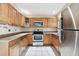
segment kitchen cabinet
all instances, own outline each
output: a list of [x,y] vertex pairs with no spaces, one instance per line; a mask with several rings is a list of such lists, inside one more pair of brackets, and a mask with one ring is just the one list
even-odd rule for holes
[[16,11],[16,16],[15,23],[18,27],[19,25],[19,12]]
[[[21,54],[26,48],[27,46],[28,48],[28,45],[30,41],[30,40],[27,39],[28,35],[26,34],[21,36],[19,35],[17,35],[12,37],[8,37],[7,39],[7,37],[2,39],[0,39],[0,56],[17,56],[21,55]],[[13,38],[16,37],[15,39]],[[32,41],[31,42],[32,44]]]
[[15,24],[14,17],[14,11],[12,6],[10,4],[9,7],[9,16],[10,24],[13,25]]
[[17,12],[15,8],[11,6],[11,12],[8,13],[11,13],[11,17],[13,18],[10,18],[11,22],[13,25],[17,25],[16,20],[17,20],[16,17],[17,13],[15,12]]
[[32,34],[28,34],[26,38],[27,38],[28,42],[28,45],[32,45]]
[[25,17],[18,12],[17,11],[16,18],[16,25],[20,26],[24,26],[25,24]]
[[9,43],[9,48],[8,46],[9,50],[9,55],[12,56],[19,56],[20,53],[19,50],[20,52],[19,43],[21,39],[22,38],[19,38],[11,41],[9,41],[8,45]]
[[5,3],[0,3],[0,23],[8,24],[18,26],[24,26],[25,22],[25,17],[16,10],[11,4]]
[[18,25],[21,26],[21,14],[18,13]]
[[48,18],[30,18],[29,24],[30,22],[30,27],[36,27],[32,24],[37,21],[39,22],[43,22],[43,26],[45,29],[48,25]]
[[24,16],[19,13],[18,14],[18,25],[20,26],[24,26],[25,22],[25,20]]
[[56,48],[58,48],[60,45],[59,41],[59,37],[57,35],[51,34],[51,40],[50,41],[53,47],[54,46]]
[[16,21],[16,25],[20,26],[20,21],[21,23],[20,16],[19,12],[17,12],[16,18],[17,16]]
[[9,54],[8,49],[9,51],[8,44],[8,43],[4,41],[0,41],[0,56],[8,56]]
[[46,45],[51,45],[56,48],[58,48],[60,45],[59,41],[59,37],[57,35],[51,34],[44,34],[44,42],[43,40],[45,46]]
[[10,5],[9,6],[9,18],[12,25],[23,26],[24,26],[24,23],[25,19],[23,18],[24,16],[20,14],[17,10]]
[[8,9],[9,11],[8,4],[6,3],[0,3],[0,23],[9,23],[8,16]]
[[29,43],[27,37],[27,35],[24,36],[18,39],[14,40],[13,39],[10,43],[10,56],[17,56],[21,55],[24,50],[25,50]]
[[19,45],[17,44],[11,47],[10,48],[10,56],[19,56]]
[[28,48],[28,40],[25,35],[24,37],[22,37],[19,43],[20,52],[19,50],[20,54],[21,56],[21,54],[26,48],[27,46]]
[[23,17],[24,20],[25,18],[25,24],[24,25],[25,27],[29,27],[30,23],[30,22],[29,18],[25,17],[26,18]]
[[50,45],[51,43],[50,44],[51,40],[50,42],[51,38],[50,34],[44,34],[44,45]]
[[48,27],[51,28],[57,28],[58,26],[58,22],[56,17],[52,17],[54,18],[49,18],[48,23]]
[[2,40],[4,41],[0,41],[0,56],[15,56],[19,55],[19,48],[18,44],[16,44],[15,40],[9,41],[11,42],[6,41]]
[[21,26],[25,26],[26,25],[24,24],[29,25],[25,23],[25,18],[22,14],[21,21]]
[[43,27],[46,28],[46,27],[53,28],[57,28],[58,26],[58,21],[56,16],[51,17],[53,18],[30,18],[30,27],[34,27],[33,24],[33,22],[38,21],[42,21],[43,23]]

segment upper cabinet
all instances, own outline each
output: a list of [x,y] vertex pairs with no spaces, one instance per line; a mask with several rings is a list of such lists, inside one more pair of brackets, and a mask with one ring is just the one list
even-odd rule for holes
[[[48,22],[47,24],[48,21],[48,18],[30,18],[30,27],[46,27],[48,26]],[[41,24],[42,21],[43,24]],[[37,23],[34,22],[39,22]],[[36,26],[36,25],[37,25],[38,26]]]
[[7,3],[0,3],[0,23],[4,23],[5,24],[6,23],[7,24],[19,26],[24,26],[25,22],[25,17],[18,12],[13,6]]
[[17,14],[13,11],[15,11],[11,5],[7,6],[9,7],[9,20],[7,20],[11,22],[8,24],[15,25],[15,15],[13,14]]
[[54,18],[49,18],[48,23],[48,27],[51,28],[57,28],[58,26],[58,22],[57,17],[52,17]]
[[19,26],[24,26],[25,22],[25,17],[19,13],[17,13],[17,18],[19,18],[15,21],[17,21]]
[[[44,28],[47,28],[48,27],[48,28],[57,28],[58,27],[58,21],[56,16],[53,16],[52,18],[30,18],[30,22],[29,23],[30,23],[30,27],[44,27]],[[42,24],[42,23],[44,23]],[[43,26],[42,25],[43,25]]]
[[7,10],[9,10],[8,5],[9,4],[1,3],[0,4],[0,23],[9,23],[8,18],[9,15],[8,14],[9,11]]

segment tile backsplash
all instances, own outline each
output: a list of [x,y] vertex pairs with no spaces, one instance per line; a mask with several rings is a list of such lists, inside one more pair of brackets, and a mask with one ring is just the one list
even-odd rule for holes
[[22,31],[23,28],[15,26],[13,26],[6,24],[0,24],[0,35],[3,34],[11,33],[18,32]]

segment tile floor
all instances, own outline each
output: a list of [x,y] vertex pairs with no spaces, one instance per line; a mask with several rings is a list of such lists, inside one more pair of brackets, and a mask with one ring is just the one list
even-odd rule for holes
[[26,56],[55,56],[55,55],[51,47],[49,46],[40,46],[38,47],[30,46],[25,55]]

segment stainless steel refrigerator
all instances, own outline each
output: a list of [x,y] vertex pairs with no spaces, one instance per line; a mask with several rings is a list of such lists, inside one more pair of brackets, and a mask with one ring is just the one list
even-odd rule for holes
[[61,20],[61,39],[62,43],[61,44],[60,51],[62,56],[78,56],[79,54],[79,3],[74,3],[72,4],[68,7],[64,9],[61,13],[61,17],[62,15]]

